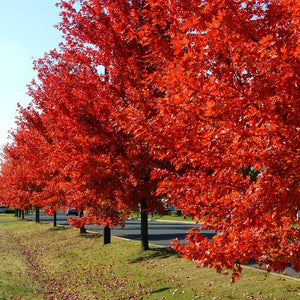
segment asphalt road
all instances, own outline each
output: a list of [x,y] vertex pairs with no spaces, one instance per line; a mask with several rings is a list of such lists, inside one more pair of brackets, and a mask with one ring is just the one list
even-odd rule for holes
[[[165,247],[170,247],[172,239],[178,238],[184,240],[187,233],[189,229],[195,227],[196,225],[191,223],[191,224],[176,222],[159,221],[153,220],[149,220],[148,225],[148,233],[149,243]],[[140,221],[135,219],[130,219],[126,221],[124,228],[119,227],[112,228],[112,235],[129,239],[136,240],[140,240]],[[206,236],[211,237],[215,234],[211,231],[203,231],[203,234],[208,235]],[[88,229],[96,229],[96,226],[87,226]],[[102,228],[99,229],[102,230]]]
[[[170,247],[172,239],[179,238],[184,242],[184,240],[188,230],[196,226],[195,224],[183,222],[175,222],[161,221],[149,220],[148,226],[149,242],[150,243],[164,247]],[[128,239],[135,240],[140,240],[140,221],[135,219],[130,219],[126,221],[124,228],[119,227],[112,228],[112,235]],[[64,225],[69,225],[67,221],[67,217],[65,213],[57,212],[57,224]],[[291,266],[288,266],[284,272],[285,275],[290,276],[296,277],[300,278],[300,273],[293,270]],[[52,223],[54,218],[41,213],[40,216],[40,221]],[[99,228],[98,226],[94,225],[87,225],[86,229],[98,231],[103,232],[103,226]],[[201,233],[212,239],[214,232],[212,231],[201,231]],[[27,215],[26,218],[31,220],[35,220],[35,215]],[[248,266],[253,267],[258,267],[257,263],[253,262],[248,264]]]
[[[187,233],[189,229],[195,227],[196,225],[192,223],[172,222],[165,222],[159,221],[149,220],[148,224],[149,242],[153,244],[165,247],[171,247],[171,240],[178,238],[184,240]],[[126,221],[124,229],[119,226],[112,228],[112,235],[124,238],[135,240],[140,240],[140,221],[135,219],[130,219]],[[69,225],[67,221],[67,215],[58,211],[57,216],[57,224],[64,225]],[[53,222],[53,217],[40,213],[40,221],[49,222],[49,223]],[[86,229],[99,231],[103,233],[103,227],[99,227],[95,225],[87,225]],[[215,234],[211,231],[203,231],[202,233],[206,235],[210,238]],[[36,220],[34,215],[30,215],[26,217],[32,220]]]

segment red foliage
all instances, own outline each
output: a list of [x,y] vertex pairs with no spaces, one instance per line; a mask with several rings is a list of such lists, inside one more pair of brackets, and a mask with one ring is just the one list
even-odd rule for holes
[[[147,212],[162,208],[163,204],[155,193],[157,180],[149,178],[154,167],[163,165],[165,163],[154,159],[150,154],[148,145],[140,139],[136,131],[138,123],[146,123],[149,115],[153,113],[153,109],[147,105],[147,100],[156,97],[150,88],[145,85],[143,72],[146,68],[151,73],[153,62],[145,58],[147,46],[142,47],[137,26],[141,20],[136,14],[144,14],[146,23],[151,22],[148,11],[143,12],[139,3],[128,4],[123,7],[114,3],[101,3],[88,1],[80,5],[80,9],[77,13],[66,1],[61,3],[64,18],[59,28],[65,33],[65,43],[61,45],[60,52],[52,51],[43,58],[37,61],[35,67],[38,72],[39,82],[33,82],[28,93],[33,97],[32,107],[23,111],[23,117],[31,126],[45,131],[51,145],[51,158],[45,166],[51,163],[58,173],[55,183],[63,193],[63,206],[69,205],[79,211],[85,210],[85,222],[103,224],[112,226],[124,221],[132,210],[137,209],[141,199],[147,197]],[[102,74],[101,69],[103,65],[107,66],[108,75]],[[53,198],[47,198],[50,206],[58,202]],[[95,31],[102,30],[99,38],[95,40]],[[117,26],[119,31],[123,25],[125,30],[116,35]],[[138,113],[139,121],[130,118]],[[37,123],[31,115],[40,116]],[[128,19],[128,14],[133,16]]]
[[251,258],[276,271],[283,270],[288,262],[292,262],[294,269],[300,271],[300,231],[295,213],[300,209],[299,178],[299,115],[300,111],[299,98],[299,5],[292,1],[269,2],[265,1],[210,1],[201,5],[196,1],[162,1],[154,5],[160,5],[173,17],[171,30],[174,44],[174,57],[167,59],[152,79],[165,94],[156,102],[157,116],[152,120],[153,128],[144,132],[146,139],[151,142],[153,152],[161,158],[169,159],[176,168],[176,172],[157,171],[152,178],[166,178],[158,190],[169,195],[171,202],[193,217],[201,220],[200,229],[212,229],[218,234],[211,240],[205,239],[196,229],[188,236],[189,244],[182,246],[176,243],[175,248],[186,257],[193,259],[206,266],[215,267],[219,270],[224,267],[234,268],[236,262],[247,263]]
[[50,196],[47,187],[51,179],[54,175],[45,165],[49,158],[48,155],[48,144],[40,133],[36,130],[25,127],[25,124],[19,124],[18,129],[12,134],[13,142],[5,147],[1,169],[1,182],[2,196],[6,204],[12,207],[23,209],[35,206],[41,207],[45,206]]
[[[63,20],[58,27],[64,34],[64,41],[59,51],[52,51],[36,63],[39,79],[39,83],[33,83],[29,92],[33,99],[32,107],[23,112],[24,119],[41,133],[42,139],[32,166],[26,165],[33,173],[41,175],[48,188],[48,196],[54,191],[55,198],[48,197],[48,204],[57,203],[57,195],[63,192],[63,204],[86,211],[86,216],[78,221],[113,225],[125,219],[131,209],[135,209],[142,198],[147,197],[149,211],[161,206],[160,198],[164,196],[170,205],[175,205],[202,223],[199,230],[192,230],[188,236],[188,245],[175,244],[175,248],[184,256],[221,271],[225,267],[234,269],[233,276],[238,276],[241,270],[239,263],[245,263],[252,259],[268,266],[268,270],[283,270],[288,262],[292,263],[295,270],[300,271],[300,230],[295,211],[300,210],[299,171],[299,110],[299,4],[291,0],[268,1],[262,0],[166,1],[86,0],[78,1],[70,0],[60,2]],[[201,229],[213,229],[216,234],[211,241],[201,235]],[[40,151],[48,154],[42,160]],[[55,171],[55,178],[47,179]],[[19,174],[22,182],[28,180]],[[107,73],[101,72],[104,65]]]

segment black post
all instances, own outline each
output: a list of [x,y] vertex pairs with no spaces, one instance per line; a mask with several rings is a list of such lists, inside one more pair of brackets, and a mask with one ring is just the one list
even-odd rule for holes
[[105,226],[104,228],[103,235],[103,242],[104,244],[108,244],[111,243],[111,228],[109,226]]
[[56,227],[57,227],[57,212],[55,211],[53,215],[53,226]]
[[40,222],[40,211],[38,207],[35,207],[35,222]]
[[[86,233],[86,230],[83,224],[82,227],[80,229],[80,234]],[[83,210],[81,210],[79,216],[80,217],[84,216],[83,215]]]
[[149,250],[148,233],[148,215],[146,210],[147,208],[147,200],[146,198],[142,198],[140,202],[141,204],[141,245],[142,251],[144,251]]

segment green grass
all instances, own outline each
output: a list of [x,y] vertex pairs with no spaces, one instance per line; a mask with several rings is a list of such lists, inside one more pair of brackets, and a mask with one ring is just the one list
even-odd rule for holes
[[17,218],[16,218],[14,214],[12,214],[0,213],[0,223],[3,222],[7,222],[16,221],[19,219]]
[[[186,215],[186,217],[180,216],[178,216],[176,211],[170,211],[168,215],[165,215],[153,214],[153,217],[151,213],[149,214],[148,215],[149,220],[168,220],[175,221],[194,222],[196,221]],[[132,218],[140,218],[140,213],[137,214],[136,212],[132,214]]]
[[185,218],[180,216],[166,215],[161,216],[157,215],[152,217],[150,213],[148,216],[150,221],[151,219],[156,220],[165,220],[178,221],[183,222],[181,221],[188,222],[186,221],[191,222],[196,222],[189,217],[185,217]]
[[112,243],[104,246],[102,236],[96,233],[88,233],[81,236],[77,231],[63,227],[54,228],[47,224],[21,221],[0,224],[0,300],[7,299],[134,299],[259,299],[300,299],[300,281],[280,277],[249,269],[243,271],[242,278],[234,284],[230,283],[230,277],[205,268],[196,268],[195,263],[180,258],[177,254],[158,248],[142,253],[138,242],[128,241],[112,237]]

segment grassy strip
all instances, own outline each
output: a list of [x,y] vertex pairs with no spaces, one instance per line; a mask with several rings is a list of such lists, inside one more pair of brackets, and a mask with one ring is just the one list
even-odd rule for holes
[[3,222],[7,222],[16,221],[19,219],[17,218],[16,218],[14,214],[10,214],[0,213],[0,223]]
[[[196,222],[192,218],[187,216],[185,217],[181,216],[177,216],[176,211],[172,211],[171,210],[170,215],[161,215],[153,214],[153,216],[150,212],[148,215],[148,217],[151,221],[151,219],[156,220],[166,220],[179,221],[183,221]],[[136,212],[134,213],[133,213],[131,217],[134,218],[140,218],[140,213],[137,214]]]
[[167,220],[176,221],[195,222],[192,218],[188,217],[184,217],[186,218],[179,216],[165,215],[161,216],[157,215],[152,217],[150,213],[148,216],[151,221],[151,219],[156,220]]
[[230,284],[230,276],[226,276],[205,268],[196,268],[194,263],[183,259],[178,256],[163,249],[156,248],[141,254],[139,243],[113,238],[112,244],[103,246],[102,235],[90,233],[81,236],[77,231],[63,227],[54,228],[47,224],[38,224],[21,220],[16,223],[0,223],[0,251],[1,255],[0,276],[0,299],[131,299],[255,299],[300,299],[300,282],[293,280],[271,275],[253,270],[245,269],[242,278],[234,284]]

